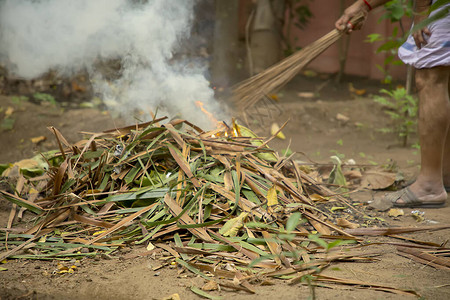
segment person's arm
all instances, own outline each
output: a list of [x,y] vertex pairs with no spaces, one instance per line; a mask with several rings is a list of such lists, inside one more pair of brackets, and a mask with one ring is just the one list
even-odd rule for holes
[[[418,24],[427,18],[428,18],[428,11],[432,1],[430,0],[416,0],[415,10],[415,14],[414,23]],[[425,27],[412,33],[416,46],[420,49],[423,46],[427,44],[427,42],[425,38],[425,34],[426,35],[430,36],[431,34],[430,30],[426,27]]]
[[350,6],[345,10],[343,15],[336,21],[335,26],[338,30],[344,30],[348,29],[348,32],[352,32],[350,31],[361,28],[364,22],[363,21],[353,27],[353,24],[349,24],[349,22],[353,17],[362,12],[367,16],[368,12],[373,9],[382,5],[390,0],[357,0],[354,4]]

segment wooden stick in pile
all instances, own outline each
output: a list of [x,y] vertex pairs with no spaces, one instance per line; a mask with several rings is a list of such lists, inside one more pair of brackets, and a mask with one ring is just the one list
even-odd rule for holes
[[[326,35],[276,64],[272,66],[260,73],[242,82],[233,88],[233,100],[240,110],[244,110],[254,105],[266,95],[276,92],[287,83],[296,75],[308,64],[338,40],[346,32],[335,29]],[[366,17],[363,13],[351,19],[350,23],[354,25],[360,22]]]

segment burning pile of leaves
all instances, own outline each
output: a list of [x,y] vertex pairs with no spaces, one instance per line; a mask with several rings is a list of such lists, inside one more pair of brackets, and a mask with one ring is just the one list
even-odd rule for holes
[[[345,209],[350,221],[354,215],[364,215],[343,198],[316,180],[300,165],[289,157],[280,157],[266,145],[273,137],[264,141],[248,129],[234,122],[230,127],[225,124],[217,130],[206,132],[186,120],[174,120],[160,126],[165,117],[151,122],[98,133],[88,134],[86,139],[71,145],[56,128],[51,128],[59,144],[59,150],[43,156],[42,162],[49,168],[39,176],[26,176],[13,167],[8,170],[10,179],[15,176],[14,192],[0,191],[0,195],[14,203],[7,229],[0,237],[3,253],[0,260],[7,258],[44,259],[69,259],[96,256],[99,252],[108,255],[120,248],[131,244],[147,246],[144,255],[167,251],[170,255],[165,264],[175,263],[208,280],[213,280],[223,287],[254,292],[251,284],[268,277],[287,279],[293,284],[309,278],[320,281],[339,282],[332,278],[320,275],[321,270],[334,261],[374,262],[374,254],[351,251],[358,239],[342,229],[328,212],[320,209],[318,203],[328,203]],[[12,227],[12,220],[27,209],[37,215],[29,228]],[[345,252],[334,251],[342,246],[347,248]],[[195,289],[200,294],[205,292]]]

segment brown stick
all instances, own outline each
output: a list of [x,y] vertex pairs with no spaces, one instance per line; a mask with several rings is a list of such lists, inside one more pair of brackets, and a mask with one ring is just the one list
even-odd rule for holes
[[446,268],[446,269],[450,269],[450,259],[443,258],[432,255],[423,251],[411,248],[398,246],[397,249],[400,252],[406,253],[427,261],[428,262],[432,262],[433,264],[437,264],[442,266]]
[[371,236],[383,236],[404,233],[408,233],[422,231],[430,231],[437,230],[446,229],[450,228],[450,225],[439,225],[435,226],[413,227],[378,228],[363,228],[349,229],[345,230],[345,232],[355,236],[364,236],[362,235]]

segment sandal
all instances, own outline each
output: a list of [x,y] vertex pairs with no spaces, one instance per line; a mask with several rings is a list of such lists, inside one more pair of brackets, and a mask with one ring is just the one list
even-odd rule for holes
[[[408,207],[411,208],[439,208],[445,206],[446,200],[443,200],[432,202],[427,201],[425,202],[417,198],[417,196],[407,187],[403,189],[395,192],[385,194],[384,197],[377,198],[374,202],[369,206],[380,211],[385,211],[393,207],[397,207],[404,208]],[[398,199],[402,199],[405,203],[397,203]]]
[[[390,193],[385,195],[385,198],[392,203],[394,207],[400,207],[423,208],[435,208],[444,207],[446,200],[442,200],[434,202],[424,202],[418,199],[416,195],[411,191],[409,187],[403,189],[396,192]],[[398,199],[402,199],[405,203],[397,203]]]

